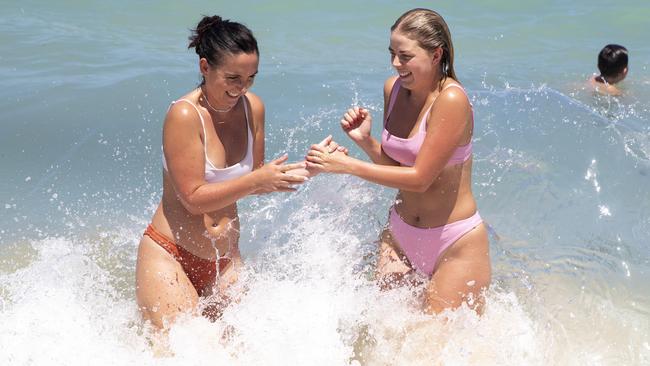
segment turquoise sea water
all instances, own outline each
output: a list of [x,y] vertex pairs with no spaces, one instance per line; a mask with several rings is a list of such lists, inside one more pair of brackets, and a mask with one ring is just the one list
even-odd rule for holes
[[[0,364],[17,365],[267,364],[370,365],[466,364],[485,365],[641,365],[650,363],[650,156],[650,52],[645,29],[650,29],[650,7],[646,1],[536,1],[402,2],[319,2],[165,2],[3,1],[0,26]],[[381,116],[383,80],[392,74],[387,53],[389,27],[402,12],[416,6],[434,7],[448,20],[454,40],[457,73],[473,101],[476,121],[473,188],[483,217],[490,223],[494,281],[483,318],[462,309],[434,319],[417,313],[406,290],[379,294],[365,274],[395,191],[345,176],[318,177],[294,194],[279,194],[242,200],[242,249],[247,265],[246,294],[214,324],[202,319],[185,319],[170,332],[174,358],[154,361],[147,346],[148,330],[138,316],[133,291],[136,245],[159,199],[161,179],[160,144],[162,119],[169,103],[197,85],[199,79],[195,55],[187,50],[187,36],[202,14],[218,14],[247,24],[256,33],[261,49],[260,72],[253,90],[264,99],[267,111],[267,159],[286,153],[299,160],[309,145],[329,134],[350,146],[337,124],[343,110],[359,102]],[[587,77],[596,70],[596,54],[607,43],[623,43],[630,51],[630,71],[620,98],[597,97],[584,88]],[[220,339],[225,328],[231,329],[230,339]]]

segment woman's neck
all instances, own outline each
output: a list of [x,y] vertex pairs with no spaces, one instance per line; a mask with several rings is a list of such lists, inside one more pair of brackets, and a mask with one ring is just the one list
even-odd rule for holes
[[409,90],[408,96],[414,105],[424,105],[430,97],[435,96],[439,93],[443,81],[440,73],[437,73],[432,80],[430,84],[424,87]]

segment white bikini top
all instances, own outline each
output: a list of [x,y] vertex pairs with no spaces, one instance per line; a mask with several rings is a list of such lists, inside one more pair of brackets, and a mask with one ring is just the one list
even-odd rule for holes
[[[184,101],[193,106],[199,115],[202,124],[204,137],[205,176],[205,181],[211,183],[222,182],[240,177],[252,171],[253,159],[253,141],[247,106],[246,98],[242,96],[243,100],[248,134],[247,135],[247,152],[243,159],[239,162],[233,165],[223,168],[216,168],[209,159],[207,155],[207,137],[204,120],[201,113],[194,103],[186,99],[182,99],[172,102],[172,105],[177,102]],[[162,160],[164,169],[168,171],[166,160],[163,152]]]

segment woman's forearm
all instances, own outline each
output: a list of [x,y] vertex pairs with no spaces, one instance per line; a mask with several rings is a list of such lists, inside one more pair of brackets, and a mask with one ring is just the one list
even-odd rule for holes
[[210,183],[199,186],[193,191],[180,197],[183,204],[188,211],[193,214],[201,214],[218,210],[233,204],[238,200],[252,194],[254,194],[257,188],[255,177],[255,172],[240,177],[226,182],[216,183]]
[[396,165],[394,161],[383,154],[382,151],[380,142],[371,136],[366,139],[356,143],[375,164],[388,165]]
[[350,159],[346,173],[354,175],[365,180],[386,186],[396,188],[402,190],[416,192],[425,192],[431,184],[433,180],[417,171],[414,167],[375,164],[355,159]]
[[377,163],[381,158],[381,146],[379,142],[371,136],[363,140],[356,143],[366,154],[373,162]]

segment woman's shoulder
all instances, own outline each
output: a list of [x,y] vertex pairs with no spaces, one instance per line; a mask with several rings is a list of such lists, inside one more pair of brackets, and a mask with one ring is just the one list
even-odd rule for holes
[[198,100],[198,95],[195,90],[184,95],[180,98],[172,102],[167,112],[165,120],[165,125],[181,123],[187,125],[192,125],[191,121],[201,122],[202,117],[197,106]]
[[440,94],[436,97],[436,101],[440,101],[444,104],[453,104],[456,106],[462,106],[471,107],[470,101],[465,89],[460,82],[450,78],[448,78],[444,83],[441,89]]
[[255,94],[249,91],[247,91],[245,95],[245,96],[248,101],[250,105],[251,111],[255,112],[259,110],[263,110],[264,106],[263,102],[261,98]]
[[253,132],[256,133],[263,130],[264,127],[265,111],[263,102],[261,98],[255,94],[247,90],[245,97],[248,102],[247,108],[249,108],[250,114],[252,117]]
[[394,75],[386,79],[384,85],[384,93],[386,96],[390,94],[398,78],[398,76]]

